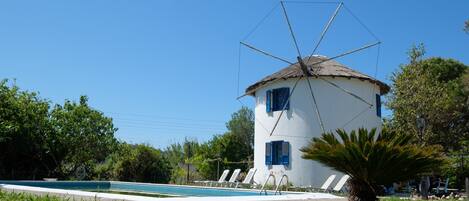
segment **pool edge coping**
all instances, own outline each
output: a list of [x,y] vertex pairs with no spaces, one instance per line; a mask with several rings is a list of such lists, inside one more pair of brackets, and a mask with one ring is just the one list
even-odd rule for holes
[[259,201],[284,200],[294,200],[317,199],[343,199],[343,197],[336,196],[331,194],[321,193],[313,193],[291,194],[284,195],[250,196],[236,196],[222,197],[218,196],[208,197],[185,197],[163,198],[148,197],[144,196],[128,195],[105,193],[90,192],[77,190],[71,190],[36,187],[16,185],[4,184],[0,184],[0,189],[12,192],[21,192],[30,193],[38,195],[53,195],[61,197],[84,200],[104,200],[108,201],[113,200],[140,201],[188,201],[211,200],[218,200],[222,199],[226,201],[231,200]]

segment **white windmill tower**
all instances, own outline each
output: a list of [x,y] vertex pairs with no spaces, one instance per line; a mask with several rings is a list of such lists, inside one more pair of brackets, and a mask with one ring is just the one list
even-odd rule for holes
[[254,166],[257,170],[254,180],[258,183],[263,183],[271,173],[279,178],[284,174],[288,176],[290,182],[296,186],[305,186],[309,185],[318,186],[331,174],[338,174],[330,169],[310,160],[302,159],[300,149],[308,144],[311,138],[319,136],[323,132],[335,130],[341,128],[348,130],[360,128],[381,128],[381,103],[380,96],[388,92],[389,88],[386,84],[372,77],[354,70],[334,60],[381,44],[378,40],[366,45],[329,57],[315,55],[320,44],[341,8],[345,6],[340,2],[322,32],[317,43],[309,56],[303,57],[301,53],[285,7],[284,2],[280,2],[297,54],[295,63],[267,52],[244,42],[240,42],[243,46],[279,61],[286,63],[286,67],[274,73],[247,87],[244,95],[238,98],[248,95],[255,98],[255,109]]

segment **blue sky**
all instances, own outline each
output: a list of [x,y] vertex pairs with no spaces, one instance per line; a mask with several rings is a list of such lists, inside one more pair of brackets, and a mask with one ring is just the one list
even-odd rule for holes
[[[24,90],[37,91],[44,97],[55,103],[63,103],[64,99],[77,100],[80,95],[88,95],[92,106],[113,117],[118,128],[117,137],[133,143],[148,143],[158,147],[164,147],[170,143],[181,141],[187,136],[201,141],[209,139],[212,135],[225,131],[225,123],[241,105],[235,98],[249,84],[285,66],[243,48],[239,51],[239,43],[279,1],[210,1],[206,0],[152,1],[109,0],[91,1],[0,1],[0,78],[16,79],[16,83]],[[373,1],[345,1],[345,5],[383,42],[380,47],[379,68],[375,70],[377,47],[339,60],[344,63],[386,81],[399,65],[406,62],[406,52],[412,44],[423,42],[427,49],[427,56],[451,57],[469,65],[469,35],[462,31],[465,20],[469,19],[469,1]],[[334,10],[335,4],[290,3],[286,4],[303,56],[309,54],[325,23]],[[342,9],[317,52],[329,56],[376,41],[346,10]],[[296,55],[284,20],[278,6],[269,17],[244,41],[283,57],[293,60]],[[238,52],[241,56],[240,86],[238,91]],[[252,101],[249,97],[242,100],[252,108]]]

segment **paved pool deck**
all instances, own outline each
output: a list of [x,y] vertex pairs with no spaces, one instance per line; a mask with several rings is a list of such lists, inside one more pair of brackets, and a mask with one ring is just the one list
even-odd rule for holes
[[61,197],[72,200],[95,201],[222,201],[293,201],[305,201],[309,200],[320,201],[344,201],[348,199],[330,194],[324,193],[308,193],[284,195],[268,196],[241,196],[219,197],[184,197],[164,198],[160,198],[140,196],[117,194],[89,192],[85,191],[73,190],[57,189],[37,187],[4,184],[0,184],[0,189],[9,192],[21,192],[39,195],[51,195]]

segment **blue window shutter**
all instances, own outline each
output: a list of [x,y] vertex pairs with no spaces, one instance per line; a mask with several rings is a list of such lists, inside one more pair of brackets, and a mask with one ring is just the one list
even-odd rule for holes
[[284,109],[285,107],[285,110],[289,110],[290,106],[290,104],[288,100],[288,98],[290,94],[290,89],[287,87],[283,87],[285,88],[281,88],[273,89],[271,93],[271,97],[272,102],[271,105],[272,111],[280,111]]
[[272,165],[272,144],[271,142],[267,142],[266,144],[265,151],[265,164],[268,165]]
[[381,96],[378,94],[376,94],[376,112],[377,116],[381,117]]
[[271,93],[271,105],[272,111],[276,111],[280,110],[279,108],[279,104],[278,95],[279,97],[278,89],[273,89]]
[[272,92],[271,90],[267,90],[266,93],[266,112],[268,113],[272,111]]
[[289,110],[290,106],[290,101],[288,99],[290,95],[290,91],[289,88],[283,88],[284,99],[283,103],[285,104],[286,102],[286,105],[285,109],[288,110]]
[[287,142],[283,141],[282,144],[282,164],[286,166],[290,165],[289,164],[289,153],[290,151],[289,142]]

